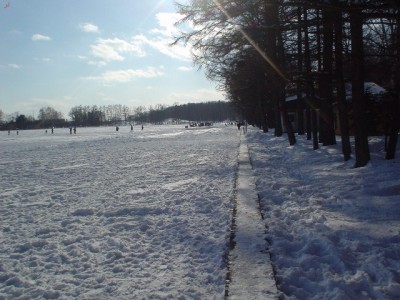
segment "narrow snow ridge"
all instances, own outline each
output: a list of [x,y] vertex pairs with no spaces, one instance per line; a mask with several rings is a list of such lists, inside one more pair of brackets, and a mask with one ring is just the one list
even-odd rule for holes
[[239,157],[239,164],[237,184],[237,210],[235,222],[235,246],[230,255],[230,266],[231,280],[228,290],[228,299],[278,299],[278,293],[271,263],[265,239],[265,229],[260,212],[258,198],[248,152],[248,147],[244,137],[242,134]]

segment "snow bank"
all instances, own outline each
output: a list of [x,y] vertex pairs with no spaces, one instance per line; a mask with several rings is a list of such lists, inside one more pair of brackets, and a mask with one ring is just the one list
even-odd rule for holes
[[286,138],[280,138],[249,128],[247,139],[263,208],[267,229],[267,238],[271,246],[270,250],[282,299],[400,299],[400,160],[387,161],[383,159],[383,141],[379,138],[370,138],[372,160],[365,168],[353,169],[354,160],[343,162],[340,145],[332,147],[325,147],[313,152],[311,141],[306,141],[304,137],[298,137],[298,143],[294,146],[289,146]]

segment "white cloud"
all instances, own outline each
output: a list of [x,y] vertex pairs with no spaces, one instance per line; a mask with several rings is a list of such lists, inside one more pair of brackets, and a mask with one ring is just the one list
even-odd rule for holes
[[156,17],[159,27],[151,30],[149,37],[142,34],[134,37],[135,44],[142,45],[147,45],[161,53],[175,59],[186,61],[191,61],[191,56],[190,47],[178,45],[171,46],[175,39],[175,36],[179,35],[179,31],[175,24],[182,16],[182,15],[175,13],[158,13]]
[[91,45],[92,53],[95,57],[98,57],[107,62],[112,61],[122,61],[126,58],[121,54],[134,54],[140,57],[146,56],[142,48],[138,44],[129,42],[121,39],[116,38],[112,39],[103,39],[101,38],[96,41],[97,44]]
[[34,58],[35,61],[48,62],[52,61],[51,60],[50,58],[44,57],[42,58]]
[[[174,59],[185,61],[191,61],[191,56],[190,47],[180,45],[170,46],[174,41],[174,37],[179,34],[179,30],[175,26],[175,24],[182,16],[176,13],[159,13],[155,16],[158,22],[158,27],[152,30],[146,35],[142,34],[134,36],[131,40],[127,40],[118,38],[98,38],[95,43],[90,46],[91,50],[91,54],[95,59],[90,60],[90,64],[104,66],[105,63],[116,61],[124,61],[127,55],[134,55],[138,57],[142,57],[146,56],[145,47],[149,47],[161,53]],[[81,24],[81,29],[88,32],[93,32],[98,29],[96,25],[89,23]],[[96,59],[102,60],[96,63]]]
[[8,32],[10,33],[8,34],[17,35],[22,35],[22,32],[17,30],[12,30]]
[[87,64],[98,67],[103,67],[107,65],[108,64],[104,61],[98,60],[92,60],[88,57],[80,55],[77,55],[78,59],[83,61],[87,62]]
[[178,67],[178,70],[186,72],[194,70],[192,68],[184,66],[180,66],[182,67]]
[[100,81],[106,84],[117,83],[123,83],[128,82],[136,78],[153,78],[163,76],[163,72],[152,67],[149,67],[145,69],[130,69],[124,70],[108,71],[103,73],[98,76],[92,76],[81,78],[88,80],[95,80]]
[[91,65],[98,67],[103,67],[107,65],[107,63],[103,61],[88,61],[88,64]]
[[99,33],[99,29],[97,25],[90,23],[82,23],[84,24],[80,24],[79,26],[82,31],[89,33]]
[[35,41],[48,41],[52,39],[48,36],[47,36],[40,34],[35,34],[32,36],[32,40]]
[[214,101],[223,100],[226,98],[223,92],[214,89],[210,89],[202,88],[204,89],[193,90],[195,91],[184,93],[173,93],[169,95],[165,98],[168,103],[173,103],[177,102],[178,103],[199,102]]
[[20,65],[14,64],[9,64],[9,67],[16,69],[20,69],[22,67]]
[[92,54],[97,57],[101,58],[107,61],[123,61],[124,57],[119,54],[113,47],[104,43],[99,43],[91,46],[92,50]]
[[170,46],[174,39],[168,37],[160,36],[153,38],[147,37],[143,35],[138,35],[134,37],[134,41],[139,44],[145,44],[162,53],[163,54],[173,58],[185,61],[190,61],[191,57],[190,48],[177,45],[175,46]]
[[158,13],[157,15],[156,13],[156,18],[161,28],[157,28],[150,31],[153,33],[160,34],[171,38],[180,33],[179,32],[179,31],[175,25],[176,22],[180,20],[183,16],[181,14],[175,13]]

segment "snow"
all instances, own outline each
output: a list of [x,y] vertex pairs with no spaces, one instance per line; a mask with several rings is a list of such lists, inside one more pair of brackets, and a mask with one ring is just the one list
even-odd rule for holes
[[239,161],[235,202],[236,204],[234,216],[234,246],[230,254],[230,271],[228,291],[227,296],[231,299],[277,299],[278,293],[269,254],[267,251],[268,246],[265,240],[265,228],[260,211],[259,201],[255,186],[254,178],[250,162],[247,144],[244,137],[242,136],[238,161]]
[[366,93],[374,95],[382,95],[387,93],[387,90],[377,84],[373,82],[366,82],[364,83],[364,87],[365,93]]
[[373,137],[369,139],[372,160],[366,167],[354,169],[354,158],[346,163],[342,159],[340,143],[333,147],[323,147],[316,151],[312,151],[312,143],[303,137],[298,137],[298,144],[289,147],[286,137],[277,138],[269,134],[265,135],[255,130],[248,130],[247,139],[254,170],[267,232],[267,237],[281,299],[400,299],[400,159],[384,161],[384,147],[382,138]]
[[[365,167],[353,169],[354,160],[343,162],[339,144],[313,151],[311,142],[300,136],[296,145],[290,147],[285,137],[278,138],[250,127],[246,136],[240,135],[236,127],[220,125],[199,130],[185,130],[182,125],[146,126],[142,132],[139,127],[121,127],[119,133],[113,128],[77,128],[77,134],[69,135],[69,129],[56,129],[53,135],[40,130],[0,133],[0,299],[110,299],[224,299],[228,266],[226,260],[230,236],[235,197],[254,203],[254,190],[259,193],[262,220],[258,212],[237,204],[236,248],[230,252],[232,280],[228,286],[230,297],[235,298],[235,284],[248,289],[247,299],[264,299],[269,291],[260,289],[260,277],[276,278],[279,299],[399,299],[400,293],[400,160],[384,161],[382,138],[370,137],[372,161]],[[243,148],[248,149],[253,168],[246,170],[249,181],[243,180],[239,165]],[[248,266],[263,251],[262,264],[256,259],[252,274],[241,274],[235,266]],[[250,243],[239,243],[245,228],[254,234]],[[240,216],[241,212],[255,216],[247,219]],[[269,266],[261,267],[269,262],[270,255],[274,277]],[[238,250],[247,255],[238,256]]]
[[233,190],[237,165],[238,137],[237,129],[223,126],[194,131],[186,130],[181,126],[145,126],[143,131],[135,127],[132,133],[128,127],[121,127],[119,133],[113,128],[77,128],[77,134],[69,135],[69,129],[56,129],[53,135],[45,134],[44,130],[20,131],[18,135],[1,132],[0,145],[1,168],[0,195],[0,298],[33,298],[128,299],[141,298],[164,299],[197,298],[222,299],[225,293],[226,265],[225,259],[230,232]]
[[[375,96],[378,101],[382,100],[383,96],[387,95],[388,91],[384,88],[373,82],[364,82],[364,93],[370,95]],[[352,83],[348,81],[345,86],[346,100],[351,101],[352,99]]]

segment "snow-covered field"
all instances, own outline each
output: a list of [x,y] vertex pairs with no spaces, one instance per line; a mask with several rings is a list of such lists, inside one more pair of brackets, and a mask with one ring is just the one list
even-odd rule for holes
[[[239,146],[239,133],[236,127],[217,126],[212,128],[186,130],[181,126],[145,126],[146,129],[123,127],[117,133],[114,128],[78,128],[77,135],[70,135],[68,129],[56,129],[54,136],[40,131],[25,131],[8,136],[6,132],[0,132],[0,299],[71,299],[223,299],[227,271],[225,262],[233,205],[233,194]],[[311,142],[300,136],[295,146],[289,146],[286,137],[277,138],[250,127],[246,136],[260,197],[268,241],[281,299],[400,299],[400,159],[384,161],[382,139],[370,138],[372,159],[366,168],[353,169],[354,160],[343,162],[339,145],[313,151]]]
[[400,151],[397,151],[397,160],[384,161],[383,142],[380,138],[370,138],[371,161],[365,168],[353,169],[354,160],[343,162],[340,146],[325,147],[313,152],[311,141],[306,141],[304,137],[298,137],[298,143],[294,146],[289,146],[286,138],[276,138],[271,134],[263,134],[254,129],[248,131],[247,138],[263,209],[272,259],[282,299],[400,299]]
[[140,298],[163,299],[222,299],[224,295],[226,272],[226,255],[232,212],[232,201],[239,141],[239,134],[236,127],[219,126],[195,130],[185,130],[183,125],[175,126],[146,126],[142,132],[138,126],[130,133],[130,127],[121,127],[118,133],[113,127],[97,128],[77,128],[77,134],[69,135],[69,129],[55,129],[54,135],[43,130],[20,131],[18,135],[0,131],[0,299],[64,299],[68,298],[91,299],[136,299]]

